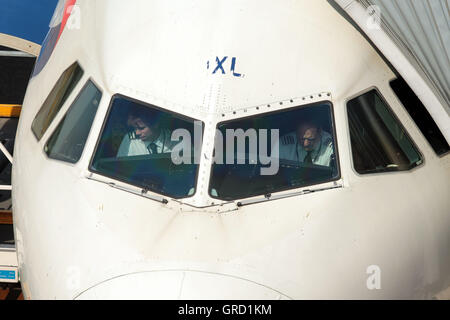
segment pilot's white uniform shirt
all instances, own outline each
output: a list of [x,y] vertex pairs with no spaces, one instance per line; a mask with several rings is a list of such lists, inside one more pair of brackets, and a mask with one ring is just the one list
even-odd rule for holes
[[[279,158],[282,159],[303,162],[307,155],[307,151],[303,148],[302,144],[298,142],[297,136],[296,132],[292,132],[285,135],[280,138],[279,149]],[[318,165],[326,166],[330,166],[331,158],[334,152],[332,136],[328,132],[322,131],[321,137],[321,141],[317,145],[311,154],[312,163]]]
[[175,145],[179,142],[177,141],[171,141],[171,132],[167,129],[162,129],[160,134],[158,138],[153,141],[143,141],[140,139],[134,137],[134,132],[127,133],[124,137],[118,150],[117,157],[133,156],[138,155],[152,154],[151,150],[149,146],[152,142],[155,144],[157,149],[157,153],[170,153]]

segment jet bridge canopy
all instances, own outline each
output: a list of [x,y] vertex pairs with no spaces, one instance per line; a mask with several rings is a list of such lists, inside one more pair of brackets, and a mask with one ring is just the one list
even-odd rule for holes
[[341,14],[349,16],[352,23],[366,36],[370,39],[414,91],[425,106],[442,132],[448,142],[450,142],[450,126],[447,120],[450,114],[450,20],[449,12],[450,2],[446,0],[421,0],[401,1],[379,0],[328,0],[332,5],[337,4],[340,8]]
[[416,62],[418,67],[422,70],[428,79],[445,102],[446,111],[450,116],[450,13],[449,9],[450,5],[450,1],[446,0],[416,0],[408,1],[366,0],[361,2],[367,6],[375,6],[373,10],[379,10],[381,21],[384,29],[401,49],[410,61]]

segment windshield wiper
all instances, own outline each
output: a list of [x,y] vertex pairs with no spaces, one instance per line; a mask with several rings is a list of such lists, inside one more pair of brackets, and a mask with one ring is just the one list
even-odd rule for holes
[[308,194],[321,191],[339,188],[340,188],[344,187],[342,186],[344,185],[338,184],[332,186],[314,189],[305,189],[301,191],[294,192],[273,196],[270,194],[265,195],[263,198],[252,199],[248,200],[244,200],[237,203],[238,208],[239,207],[246,206],[246,205],[259,203],[269,201],[280,199],[297,196]]
[[111,187],[143,197],[166,204],[168,203],[168,201],[165,197],[149,194],[147,189],[142,189],[137,187],[135,188],[130,187],[122,185],[119,185],[114,182],[106,180],[101,179],[93,176],[93,173],[89,173],[86,177],[87,179],[106,184],[110,186]]

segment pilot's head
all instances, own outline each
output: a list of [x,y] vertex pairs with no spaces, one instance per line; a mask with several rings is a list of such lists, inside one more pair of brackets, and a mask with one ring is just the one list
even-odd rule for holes
[[300,123],[297,128],[297,137],[300,144],[304,149],[306,151],[311,151],[316,149],[320,142],[321,138],[322,131],[320,125],[312,118],[304,118]]
[[149,111],[141,109],[134,109],[129,112],[127,121],[127,125],[132,129],[135,134],[137,139],[138,138],[144,141],[153,141],[158,137],[160,133],[160,129],[156,117]]

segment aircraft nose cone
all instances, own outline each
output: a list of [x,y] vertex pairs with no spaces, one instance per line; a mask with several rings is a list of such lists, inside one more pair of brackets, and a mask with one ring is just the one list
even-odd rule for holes
[[88,289],[75,298],[80,300],[103,299],[125,300],[130,299],[137,300],[141,299],[148,300],[217,300],[222,299],[229,300],[234,299],[243,300],[247,299],[268,300],[285,300],[290,298],[281,293],[265,286],[251,281],[227,275],[212,273],[192,271],[149,271],[122,275],[102,282]]

